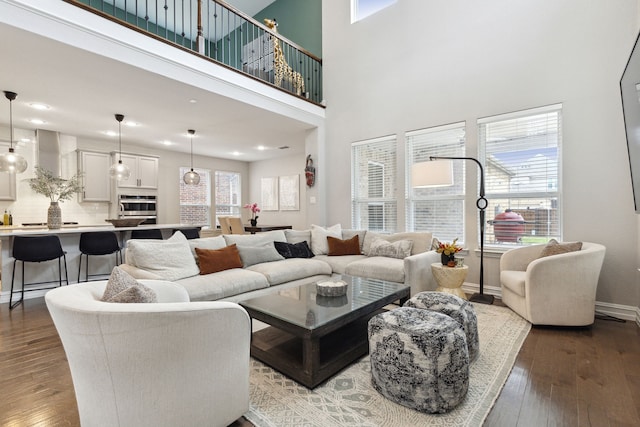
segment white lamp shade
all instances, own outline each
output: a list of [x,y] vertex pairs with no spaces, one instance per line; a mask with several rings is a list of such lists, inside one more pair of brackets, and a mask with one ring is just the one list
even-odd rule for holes
[[433,161],[429,161],[417,163],[412,165],[412,179],[411,183],[413,188],[440,187],[453,185],[453,165],[451,160],[435,160]]

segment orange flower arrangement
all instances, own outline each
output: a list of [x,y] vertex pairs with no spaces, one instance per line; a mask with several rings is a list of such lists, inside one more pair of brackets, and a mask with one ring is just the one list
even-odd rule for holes
[[[440,242],[438,247],[436,251],[439,253],[443,254],[442,264],[452,267],[456,267],[456,262],[454,258],[453,259],[454,254],[462,250],[462,247],[456,245],[457,238],[451,243],[444,243]],[[445,264],[445,260],[448,259]]]

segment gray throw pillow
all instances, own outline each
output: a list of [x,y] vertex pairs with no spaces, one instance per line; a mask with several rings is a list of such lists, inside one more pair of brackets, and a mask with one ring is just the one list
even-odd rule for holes
[[154,291],[146,286],[140,283],[134,278],[123,270],[118,267],[114,267],[106,285],[104,293],[101,300],[105,302],[126,303],[153,303],[157,302],[157,297]]
[[260,263],[283,260],[283,256],[279,254],[275,247],[273,242],[267,244],[258,246],[250,246],[236,245],[242,261],[245,268]]
[[370,248],[369,256],[379,256],[403,259],[411,255],[411,250],[414,242],[410,240],[400,240],[392,243],[380,238],[375,238],[372,242]]

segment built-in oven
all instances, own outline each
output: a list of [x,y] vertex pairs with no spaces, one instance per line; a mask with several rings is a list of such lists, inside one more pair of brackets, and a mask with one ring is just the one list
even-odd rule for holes
[[118,218],[135,218],[144,219],[143,224],[157,224],[157,197],[154,195],[131,195],[121,194],[118,196],[119,210]]

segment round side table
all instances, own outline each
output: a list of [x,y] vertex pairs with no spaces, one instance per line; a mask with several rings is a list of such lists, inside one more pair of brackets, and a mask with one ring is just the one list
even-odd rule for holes
[[445,266],[440,263],[433,263],[431,266],[432,273],[438,285],[436,291],[448,293],[455,295],[464,299],[468,299],[461,287],[468,273],[468,266],[465,265],[460,267],[451,267]]

